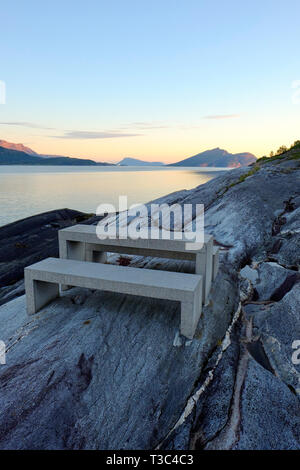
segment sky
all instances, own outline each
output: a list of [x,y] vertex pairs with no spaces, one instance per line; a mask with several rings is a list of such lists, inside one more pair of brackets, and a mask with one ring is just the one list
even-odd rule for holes
[[49,2],[12,0],[1,4],[0,55],[0,81],[6,88],[5,104],[0,104],[0,139],[27,145],[40,153],[72,156],[114,162],[129,157],[168,162],[174,162],[211,148],[220,147],[232,152],[251,152],[260,157],[283,145],[289,145],[300,138],[300,62],[299,58],[300,30],[300,0],[226,0],[150,0],[84,0],[53,0]]

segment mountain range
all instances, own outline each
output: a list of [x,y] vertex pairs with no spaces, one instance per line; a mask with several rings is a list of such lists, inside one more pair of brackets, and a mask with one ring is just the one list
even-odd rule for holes
[[[115,166],[113,163],[99,162],[89,159],[67,157],[63,156],[38,154],[30,148],[20,144],[11,143],[4,140],[0,140],[0,165],[81,165],[106,166],[110,165]],[[215,148],[216,149],[208,150],[175,163],[170,164],[166,166],[183,167],[211,167],[230,168],[247,166],[256,161],[256,157],[250,153],[242,153],[232,154],[223,149]],[[117,164],[119,166],[165,166],[164,162],[151,162],[133,158],[126,157]]]
[[113,164],[102,162],[96,162],[90,159],[73,158],[64,156],[48,155],[42,155],[38,154],[31,149],[21,144],[14,144],[0,139],[0,165],[70,165],[77,165],[82,166],[86,165],[103,166],[111,165]]
[[33,155],[38,156],[38,154],[34,151],[28,147],[27,147],[20,143],[17,144],[5,141],[0,139],[0,147],[2,147],[7,149],[19,151],[24,152],[30,155]]
[[219,167],[224,168],[233,167],[231,168],[238,167],[247,166],[252,163],[256,161],[256,157],[250,153],[243,153],[231,154],[225,150],[218,148],[214,148],[216,149],[208,150],[203,152],[175,163],[170,164],[167,166],[192,167]]

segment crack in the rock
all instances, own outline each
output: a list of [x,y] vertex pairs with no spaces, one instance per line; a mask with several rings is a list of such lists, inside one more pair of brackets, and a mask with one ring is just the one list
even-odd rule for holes
[[[241,344],[240,345],[241,351],[236,374],[236,378],[233,391],[232,403],[229,415],[229,419],[221,433],[215,438],[210,441],[209,446],[204,447],[206,448],[216,450],[232,450],[239,440],[240,435],[241,413],[241,399],[248,368],[249,354],[247,348]],[[246,325],[246,342],[251,341],[252,335],[252,321],[247,321],[244,316],[244,321]]]
[[233,316],[233,319],[226,332],[223,340],[221,344],[220,352],[217,357],[216,361],[213,367],[209,370],[206,378],[198,390],[189,398],[182,414],[173,427],[165,437],[156,447],[157,450],[161,448],[163,444],[178,427],[182,425],[194,410],[195,407],[200,398],[214,378],[214,372],[218,365],[221,360],[224,353],[231,344],[231,333],[233,328],[235,324],[239,318],[242,310],[241,302],[240,302],[236,311]]

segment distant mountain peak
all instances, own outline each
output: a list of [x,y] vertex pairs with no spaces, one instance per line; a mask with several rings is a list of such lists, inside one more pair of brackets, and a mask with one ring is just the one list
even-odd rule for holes
[[[216,152],[217,152],[221,154],[226,154],[230,153],[226,150],[219,147],[217,147],[206,151],[204,151],[208,153],[211,152],[209,153]],[[202,153],[204,153],[203,151]]]
[[235,168],[239,167],[246,166],[256,161],[256,157],[252,154],[247,152],[234,154],[229,153],[227,150],[218,147],[213,149],[202,152],[191,157],[189,157],[176,163],[170,164],[170,166],[195,167],[208,167]]
[[23,145],[24,144],[18,143],[13,143],[3,140],[0,139],[0,147],[7,148],[5,149],[20,151],[33,156],[38,156],[38,154],[30,148]]
[[151,162],[138,159],[129,157],[124,157],[118,164],[118,165],[123,166],[163,166],[164,164],[165,163],[159,162]]

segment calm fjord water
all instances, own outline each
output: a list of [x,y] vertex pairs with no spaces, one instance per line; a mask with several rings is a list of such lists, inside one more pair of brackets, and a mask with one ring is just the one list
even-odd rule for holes
[[0,226],[33,215],[53,209],[65,208],[65,207],[93,214],[100,203],[110,203],[118,206],[118,195],[128,195],[128,204],[139,203],[144,203],[177,190],[190,189],[206,182],[220,174],[224,169],[189,168],[117,167],[104,167],[50,166],[46,167],[36,166],[15,166],[0,166]]

